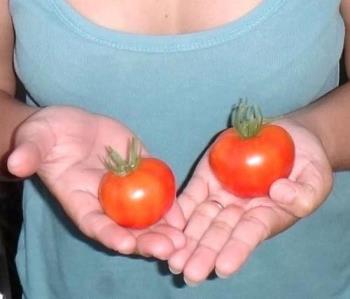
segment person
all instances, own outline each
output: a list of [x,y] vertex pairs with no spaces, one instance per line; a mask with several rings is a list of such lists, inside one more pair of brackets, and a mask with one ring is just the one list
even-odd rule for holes
[[[348,83],[338,87],[339,61],[345,44],[346,65],[350,66],[347,30],[350,22],[350,1],[285,0],[213,1],[150,1],[2,0],[0,6],[0,47],[1,157],[10,174],[25,179],[23,198],[23,223],[16,260],[25,298],[332,298],[350,298],[349,219],[349,136],[350,87]],[[290,177],[273,182],[268,196],[243,200],[224,191],[208,167],[207,149],[213,137],[226,127],[231,108],[238,98],[247,98],[260,106],[265,116],[279,118],[275,121],[289,132],[295,144],[295,161]],[[131,135],[137,135],[144,145],[144,152],[167,162],[175,172],[179,195],[171,209],[157,224],[141,231],[120,227],[103,214],[97,198],[98,183],[105,171],[99,158],[107,144],[124,154]],[[26,89],[26,105],[15,99],[15,72]]]

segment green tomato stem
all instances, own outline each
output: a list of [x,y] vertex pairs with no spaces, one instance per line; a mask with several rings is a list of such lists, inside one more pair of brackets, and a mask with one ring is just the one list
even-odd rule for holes
[[260,107],[256,105],[249,105],[246,100],[240,100],[238,104],[234,108],[231,117],[232,127],[235,128],[242,138],[250,138],[256,136],[260,131],[264,123],[264,119]]
[[133,136],[129,144],[128,151],[127,159],[123,159],[120,154],[116,151],[110,146],[107,146],[106,149],[107,154],[103,161],[104,166],[110,171],[114,173],[119,176],[125,176],[133,170],[138,167],[141,157],[141,148],[139,140]]

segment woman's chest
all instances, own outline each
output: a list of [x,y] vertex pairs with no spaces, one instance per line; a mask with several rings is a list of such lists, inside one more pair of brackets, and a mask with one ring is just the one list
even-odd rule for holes
[[[142,98],[145,108],[150,107],[155,103],[154,98],[165,99],[172,97],[183,99],[172,102],[180,112],[184,102],[207,103],[213,98],[228,105],[232,104],[232,98],[247,97],[254,99],[274,100],[287,99],[292,108],[316,97],[336,68],[343,44],[344,27],[338,10],[339,2],[332,0],[323,1],[311,0],[307,6],[303,0],[292,2],[285,0],[264,0],[243,17],[212,30],[188,34],[157,36],[128,34],[105,28],[83,18],[65,0],[11,0],[11,8],[16,34],[15,64],[17,73],[33,97],[45,105],[57,103],[74,103],[83,99],[85,104],[94,105],[96,99],[102,97],[111,102],[116,98],[140,106],[138,99]],[[84,7],[99,17],[107,13],[104,9],[109,0],[101,0],[100,6],[90,1]],[[156,6],[155,0],[143,0]],[[195,6],[195,0],[187,0]],[[136,6],[141,10],[148,6]],[[77,3],[81,0],[68,0]],[[99,14],[98,6],[103,10]]]
[[135,33],[146,34],[174,34],[201,31],[219,26],[237,19],[246,14],[260,4],[261,0],[221,0],[217,1],[209,0],[141,0],[122,1],[108,0],[93,1],[77,0],[68,0],[68,3],[78,12],[98,25],[112,29]]

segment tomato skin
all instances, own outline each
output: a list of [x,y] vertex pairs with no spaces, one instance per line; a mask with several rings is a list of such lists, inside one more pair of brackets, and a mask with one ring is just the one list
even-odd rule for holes
[[235,195],[241,198],[250,198],[268,195],[271,184],[277,179],[288,177],[293,167],[295,153],[293,140],[287,131],[278,125],[268,124],[263,126],[257,135],[249,138],[244,138],[233,128],[228,129],[223,132],[211,147],[209,153],[209,163],[214,174],[225,189]]
[[175,178],[170,168],[160,159],[148,158],[141,158],[138,166],[129,173],[123,176],[109,171],[104,175],[100,183],[99,192],[99,199],[106,215],[122,226],[130,228],[145,228],[159,221],[162,217],[170,208],[175,198],[176,189]]

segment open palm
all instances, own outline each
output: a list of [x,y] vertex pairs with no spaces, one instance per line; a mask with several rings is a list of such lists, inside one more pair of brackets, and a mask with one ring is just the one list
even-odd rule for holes
[[332,182],[332,172],[325,154],[319,140],[304,128],[291,121],[284,120],[279,122],[291,135],[296,146],[296,156],[293,169],[289,178],[277,180],[271,187],[269,196],[246,200],[234,196],[223,189],[210,170],[207,152],[199,163],[189,183],[178,200],[187,222],[185,233],[187,240],[186,246],[173,254],[169,260],[169,266],[172,272],[177,273],[183,272],[185,281],[190,285],[199,283],[206,279],[214,269],[219,277],[227,277],[239,269],[248,258],[258,244],[293,225],[297,220],[310,214],[325,200],[331,188]]
[[[175,249],[184,246],[185,239],[180,229],[184,226],[183,216],[176,202],[163,219],[148,229],[138,230],[127,229],[118,225],[104,214],[97,197],[99,183],[106,170],[101,161],[105,153],[105,147],[109,145],[125,155],[132,132],[120,123],[112,119],[100,115],[92,114],[80,109],[71,107],[50,107],[42,109],[35,113],[20,126],[15,136],[15,147],[8,161],[8,167],[10,172],[19,177],[26,177],[36,173],[54,196],[61,204],[67,214],[84,234],[98,241],[109,248],[125,254],[137,252],[146,256],[154,256],[160,259],[166,259]],[[143,154],[148,155],[144,149]]]

